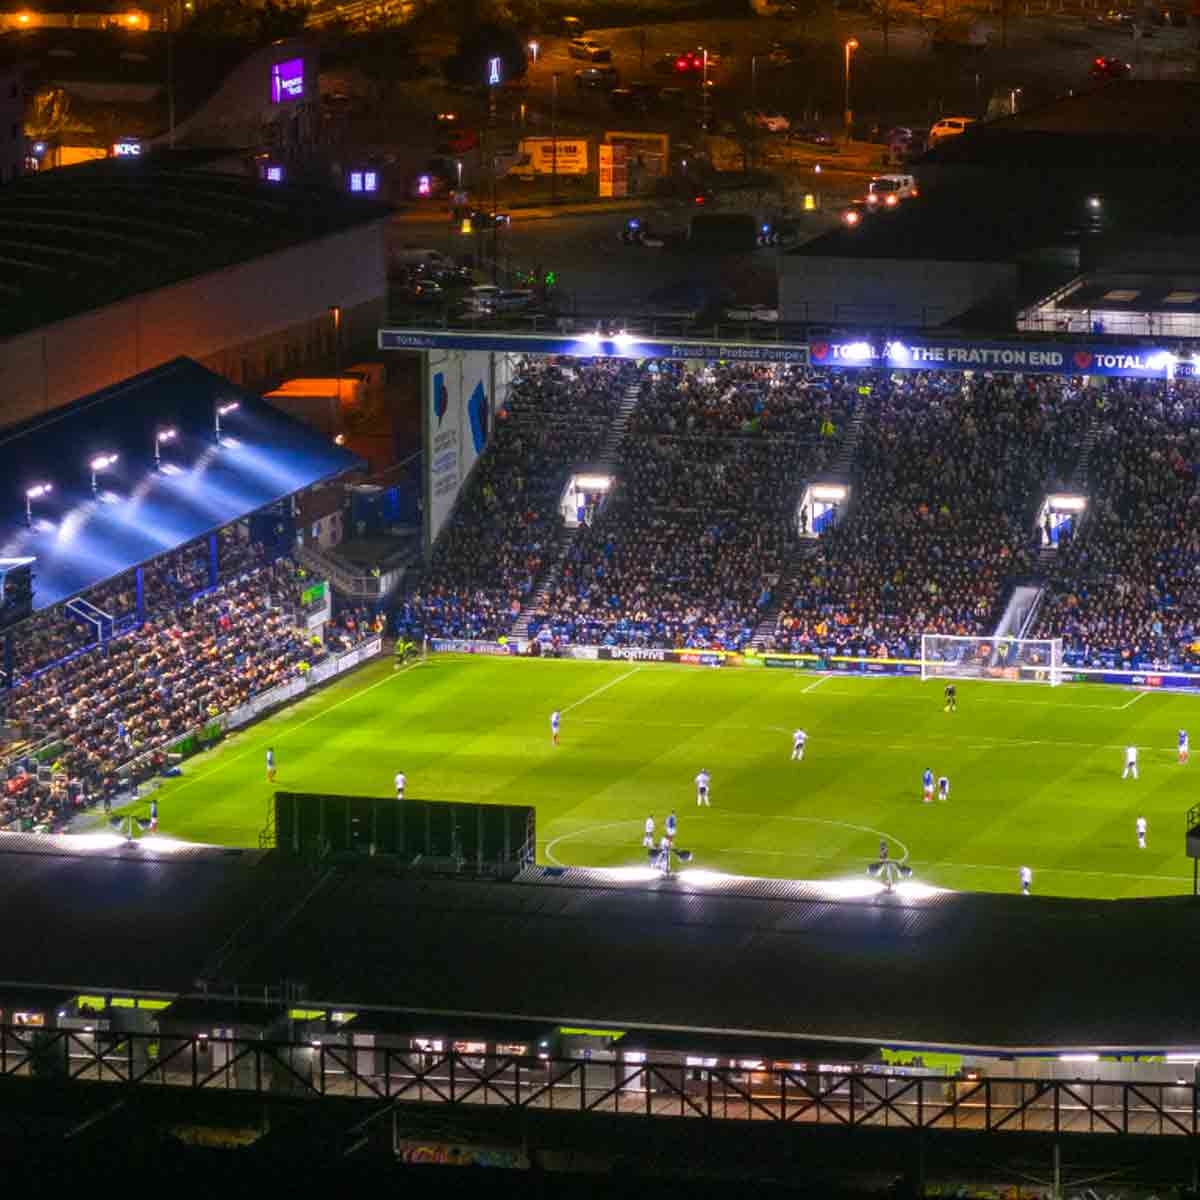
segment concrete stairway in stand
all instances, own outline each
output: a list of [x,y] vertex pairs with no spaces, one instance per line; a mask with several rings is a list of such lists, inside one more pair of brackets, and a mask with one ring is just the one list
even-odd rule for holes
[[[523,607],[510,633],[511,638],[522,639],[528,637],[531,622],[559,581],[567,556],[580,530],[564,526],[556,546],[549,558],[549,565],[536,583],[529,600]],[[640,399],[641,389],[638,384],[631,384],[625,391],[595,459],[588,464],[589,469],[611,473],[615,472],[620,463],[619,454],[629,421]]]
[[[755,629],[750,644],[751,648],[761,650],[773,634],[783,604],[792,597],[808,560],[819,552],[819,537],[803,537],[772,590],[772,599]],[[852,464],[861,440],[865,406],[859,404],[847,427],[830,468],[825,474],[832,479],[849,481]],[[852,492],[849,503],[855,502]]]

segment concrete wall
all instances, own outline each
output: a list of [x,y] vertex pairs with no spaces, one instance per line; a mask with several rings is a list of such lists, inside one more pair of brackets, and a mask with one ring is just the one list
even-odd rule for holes
[[342,346],[369,340],[384,317],[387,290],[382,220],[108,306],[0,343],[0,428],[53,409],[181,355],[192,357],[236,382],[257,385],[333,352],[331,305],[343,306]]
[[911,326],[934,326],[944,324],[982,301],[1015,295],[1018,273],[1015,263],[969,263],[789,255],[778,258],[781,320],[838,324],[869,323]]
[[23,106],[24,102],[21,72],[16,69],[0,69],[0,185],[12,182],[23,170],[25,143],[23,128]]

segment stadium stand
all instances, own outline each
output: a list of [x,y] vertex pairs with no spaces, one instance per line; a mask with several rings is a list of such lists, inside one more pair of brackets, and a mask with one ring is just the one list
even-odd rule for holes
[[1090,461],[1088,514],[1079,537],[1060,550],[1049,593],[1040,612],[1037,636],[1063,636],[1065,661],[1081,666],[1200,666],[1200,490],[1196,474],[1200,456],[1200,394],[1193,385],[1112,383],[1097,401],[1097,437]]
[[794,512],[802,482],[827,465],[854,400],[849,389],[824,387],[798,369],[722,363],[695,372],[672,364],[649,376],[623,448],[618,486],[592,525],[583,530],[571,547],[560,579],[530,629],[552,642],[737,649],[746,643],[794,544]]
[[852,506],[843,521],[821,538],[818,550],[803,571],[798,592],[780,611],[773,646],[793,651],[911,656],[919,649],[921,633],[991,634],[1010,580],[1029,572],[1034,564],[1036,506],[1044,492],[1069,478],[1087,427],[1090,397],[1069,381],[1010,376],[925,374],[902,377],[876,372],[869,377],[870,399],[855,467]]
[[399,629],[408,637],[443,636],[493,639],[508,632],[561,537],[558,504],[571,465],[586,463],[598,450],[625,388],[638,372],[635,363],[600,359],[577,363],[526,361],[511,388],[506,406],[498,416],[496,435],[479,461],[447,531],[438,542],[428,580],[398,609]]

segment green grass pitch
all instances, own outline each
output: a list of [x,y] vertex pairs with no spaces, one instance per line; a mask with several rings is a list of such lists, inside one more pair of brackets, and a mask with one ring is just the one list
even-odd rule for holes
[[[539,862],[594,866],[645,865],[640,836],[646,815],[679,814],[678,846],[694,851],[694,865],[730,873],[814,879],[862,875],[884,835],[895,859],[906,855],[919,880],[957,889],[1016,892],[1020,865],[1034,869],[1034,893],[1106,898],[1188,892],[1192,868],[1184,853],[1184,814],[1195,798],[1194,766],[1177,765],[1176,732],[1197,723],[1194,697],[1090,685],[1044,686],[960,681],[957,714],[943,712],[941,681],[814,676],[802,672],[589,662],[443,657],[397,672],[390,661],[376,662],[186,763],[183,776],[158,790],[161,832],[190,840],[257,847],[274,788],[388,796],[396,770],[406,771],[410,797],[536,805]],[[921,774],[926,766],[951,780],[950,802],[922,803]],[[702,767],[712,774],[712,808],[698,810],[692,780]],[[1122,781],[1123,746],[1139,745],[1141,779]],[[805,761],[791,762],[791,731],[801,726],[810,734]],[[548,717],[555,707],[563,711],[560,747],[552,747]],[[274,787],[265,780],[265,750],[274,747],[279,771]],[[1148,849],[1137,849],[1134,820],[1143,814],[1149,823]]]

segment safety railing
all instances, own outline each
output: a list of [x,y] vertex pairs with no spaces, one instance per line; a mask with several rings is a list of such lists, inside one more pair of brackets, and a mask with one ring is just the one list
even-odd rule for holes
[[856,1127],[965,1131],[1196,1137],[1200,1129],[1197,1085],[1051,1078],[947,1078],[805,1068],[691,1066],[678,1063],[582,1060],[382,1048],[344,1032],[300,1042],[108,1032],[90,1029],[51,1030],[0,1026],[0,1076],[228,1091],[267,1096],[361,1098],[377,1102],[485,1106],[569,1112]]

